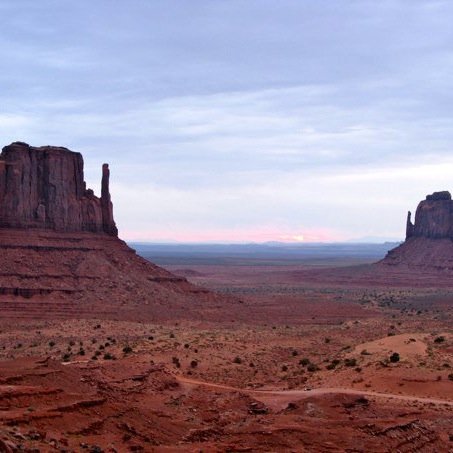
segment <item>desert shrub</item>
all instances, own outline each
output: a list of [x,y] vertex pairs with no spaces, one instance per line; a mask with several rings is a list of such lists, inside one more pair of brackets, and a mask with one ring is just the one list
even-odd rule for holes
[[361,351],[361,355],[370,355],[372,354],[365,349]]
[[346,358],[344,361],[345,366],[351,367],[355,367],[357,364],[357,360],[354,358]]
[[54,341],[50,341],[49,343],[49,347],[51,347],[55,346],[56,343]]
[[187,349],[191,346],[187,343],[185,343],[184,346],[185,349]]
[[71,347],[75,345],[75,341],[71,340],[69,343],[69,344]]
[[114,358],[114,356],[110,353],[106,352],[108,353],[105,353],[103,357],[105,361],[106,360],[113,360]]
[[305,366],[309,365],[310,364],[310,360],[308,358],[304,358],[300,360],[299,363],[300,365]]
[[171,338],[175,338],[175,337],[174,333],[170,333],[169,337]]
[[80,349],[78,354],[81,356],[84,356],[85,354],[85,350],[82,348]]
[[439,336],[435,338],[434,341],[436,343],[443,343],[445,341],[445,337],[443,336]]
[[325,344],[326,343],[327,344],[331,342],[331,339],[327,337],[324,339]]
[[236,356],[233,361],[233,363],[237,364],[241,364],[242,363],[242,359],[238,356]]
[[128,354],[132,352],[133,352],[133,348],[129,345],[126,345],[123,349],[123,353]]
[[448,379],[452,381],[453,381],[453,373],[452,373],[448,375]]
[[154,337],[152,336],[148,336],[148,340],[152,341],[153,339],[154,341]]
[[395,363],[400,361],[400,357],[399,353],[395,352],[390,356],[390,359],[389,357],[390,362]]
[[297,350],[293,350],[292,352],[292,356],[295,357],[298,355],[298,351]]
[[71,358],[70,354],[66,353],[65,353],[62,358],[63,362],[67,362],[70,361],[70,356]]
[[181,365],[178,357],[172,357],[172,361],[174,365],[178,368],[180,368]]
[[196,360],[192,360],[190,364],[191,368],[196,368],[198,365],[198,361]]
[[340,362],[340,360],[338,359],[333,359],[330,364],[326,366],[327,371],[328,370],[331,370],[335,369]]
[[281,371],[285,372],[288,371],[288,366],[284,365],[281,367]]
[[319,367],[315,364],[311,363],[307,366],[307,370],[310,372],[314,372],[319,370]]

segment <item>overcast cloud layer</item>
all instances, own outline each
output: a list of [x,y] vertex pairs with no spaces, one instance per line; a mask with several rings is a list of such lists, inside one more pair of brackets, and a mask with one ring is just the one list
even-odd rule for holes
[[123,1],[101,0],[0,0],[0,138],[3,145],[20,139],[36,146],[48,144],[64,146],[84,154],[88,184],[99,194],[100,167],[103,161],[110,162],[115,213],[122,238],[137,240],[224,241],[308,240],[343,240],[366,237],[403,238],[406,211],[433,190],[453,190],[453,2],[446,0],[355,0],[133,0]]

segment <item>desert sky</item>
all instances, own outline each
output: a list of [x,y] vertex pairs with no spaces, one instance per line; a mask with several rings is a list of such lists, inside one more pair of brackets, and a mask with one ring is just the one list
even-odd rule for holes
[[403,238],[406,214],[429,192],[453,189],[452,118],[453,77],[453,2],[437,0],[271,0],[117,0],[0,0],[1,29],[0,34],[0,134],[2,146],[18,139],[34,145],[62,145],[84,154],[87,184],[100,194],[100,164],[110,162],[111,189],[120,236],[128,240],[221,242],[382,240]]

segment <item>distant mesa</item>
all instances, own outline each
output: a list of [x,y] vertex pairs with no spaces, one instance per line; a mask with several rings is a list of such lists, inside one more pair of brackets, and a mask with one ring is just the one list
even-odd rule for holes
[[102,187],[101,198],[96,197],[91,189],[87,189],[84,179],[83,156],[79,153],[73,152],[65,148],[52,146],[34,147],[22,142],[15,142],[3,148],[0,158],[0,227],[17,228],[38,228],[66,232],[77,232],[81,231],[102,232],[115,236],[118,232],[113,217],[113,210],[109,189],[109,171],[108,164],[104,164],[102,170]]
[[411,212],[407,213],[406,228],[406,239],[404,243],[389,252],[381,263],[385,265],[401,265],[425,268],[435,268],[441,270],[453,270],[453,201],[449,191],[440,191],[426,196],[426,199],[421,201],[416,210],[414,223],[412,223]]

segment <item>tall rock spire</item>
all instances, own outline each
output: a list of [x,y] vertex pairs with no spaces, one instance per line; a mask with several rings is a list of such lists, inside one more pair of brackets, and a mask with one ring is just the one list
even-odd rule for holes
[[411,221],[411,211],[408,211],[406,225],[406,240],[413,236],[414,230],[414,226]]
[[118,232],[116,225],[113,218],[113,206],[111,201],[111,197],[109,189],[109,184],[110,174],[109,165],[105,162],[102,167],[101,197],[102,216],[103,230],[108,234],[117,236]]

